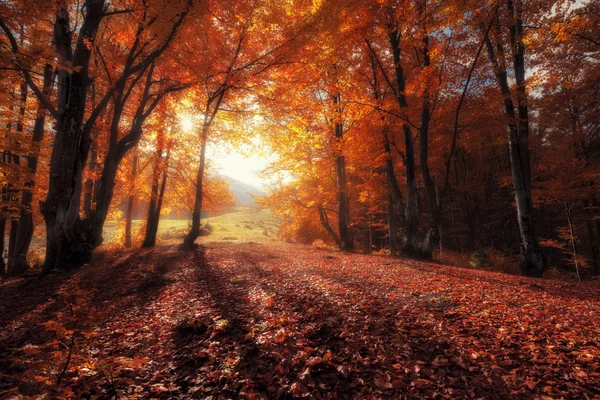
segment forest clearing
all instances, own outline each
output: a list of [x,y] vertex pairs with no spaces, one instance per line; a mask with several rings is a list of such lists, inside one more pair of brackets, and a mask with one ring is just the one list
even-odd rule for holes
[[600,399],[600,0],[1,0],[0,11],[0,398],[17,399],[543,399]]

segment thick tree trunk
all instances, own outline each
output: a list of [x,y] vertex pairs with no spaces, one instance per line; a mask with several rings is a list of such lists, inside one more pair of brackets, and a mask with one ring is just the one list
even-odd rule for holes
[[[336,169],[337,194],[339,239],[340,249],[343,251],[354,251],[354,245],[349,227],[349,209],[347,187],[347,181],[345,159],[342,148],[343,130],[343,124],[340,120],[335,123],[335,136],[337,144]],[[334,103],[337,107],[337,112],[341,119],[341,95],[338,93],[334,98]]]
[[10,228],[8,246],[8,255],[7,270],[8,274],[13,276],[19,274],[19,271],[14,271],[14,259],[16,239],[18,229],[19,221],[16,217],[11,219]]
[[[165,161],[161,163],[162,153],[162,148],[159,152],[157,160],[157,164],[153,176],[153,182],[147,220],[145,237],[142,247],[154,247],[156,243],[157,232],[160,219],[160,215],[168,174],[168,167],[170,155],[170,149],[168,146]],[[159,189],[159,182],[161,172],[162,174],[162,181]]]
[[403,248],[403,254],[410,256],[418,255],[418,240],[419,218],[418,203],[415,168],[415,160],[412,134],[410,129],[405,123],[404,130],[406,153],[406,173],[407,195],[407,202],[405,208],[405,218]]
[[[27,181],[25,185],[25,189],[22,196],[18,226],[16,233],[13,257],[13,264],[11,268],[11,273],[18,274],[24,272],[27,267],[27,256],[34,231],[33,216],[31,208],[33,199],[33,189],[35,186],[35,175],[37,171],[39,151],[41,142],[43,138],[46,111],[41,102],[38,107],[32,135],[31,148],[30,153],[27,159],[27,166],[31,176]],[[51,91],[53,76],[53,69],[48,63],[44,70],[43,94],[47,96]]]
[[[128,198],[126,213],[125,239],[125,247],[129,249],[132,245],[132,220],[133,210],[135,199],[135,195],[133,188]],[[132,164],[131,181],[131,185],[135,188],[135,180],[137,173],[137,168],[139,156],[136,153],[133,158]]]
[[68,10],[61,5],[57,11],[54,29],[57,52],[61,63],[70,62],[80,68],[76,71],[60,70],[58,74],[58,117],[56,125],[56,135],[50,163],[50,181],[47,198],[40,208],[45,219],[47,236],[46,247],[45,271],[67,268],[71,265],[79,265],[88,261],[91,249],[79,245],[80,240],[75,235],[75,225],[78,220],[83,168],[89,147],[89,138],[83,137],[82,127],[86,106],[87,88],[90,82],[88,74],[88,68],[92,49],[85,41],[93,41],[103,15],[105,0],[86,0],[86,15],[78,35],[76,48],[74,54],[72,47],[72,34],[70,26]]
[[192,225],[190,230],[184,239],[181,248],[185,250],[191,250],[195,248],[194,242],[200,234],[200,222],[202,209],[203,193],[203,181],[205,165],[205,157],[208,134],[210,126],[206,121],[203,125],[201,136],[201,153],[199,166],[197,174],[195,202],[192,217]]
[[[120,97],[114,110],[109,148],[104,160],[101,178],[94,185],[94,208],[91,212],[90,217],[82,220],[79,216],[79,204],[82,188],[82,179],[81,170],[89,149],[89,137],[82,139],[86,142],[81,147],[82,156],[78,158],[75,182],[70,203],[64,214],[57,213],[54,220],[51,215],[48,221],[55,226],[63,226],[62,232],[58,231],[57,238],[52,239],[59,245],[52,251],[61,256],[62,264],[79,266],[91,258],[92,251],[103,242],[102,232],[113,196],[118,168],[127,152],[137,145],[143,132],[142,128],[145,120],[151,113],[165,94],[176,89],[171,88],[151,96],[150,92],[154,67],[153,63],[146,74],[146,81],[141,99],[132,120],[128,134],[118,140],[118,123],[125,100]],[[133,81],[138,82],[144,72],[143,70]],[[57,264],[59,260],[53,262]]]
[[517,210],[517,216],[520,234],[524,250],[524,256],[521,266],[521,274],[528,276],[542,276],[547,266],[536,236],[533,203],[531,193],[531,172],[528,138],[528,120],[527,99],[525,83],[524,45],[522,41],[522,21],[519,16],[514,10],[512,1],[508,0],[507,4],[510,12],[510,18],[516,21],[509,27],[513,54],[513,62],[517,86],[518,112],[518,119],[516,114],[511,94],[506,70],[503,66],[504,52],[503,46],[498,42],[495,49],[489,37],[485,42],[504,101],[505,114],[508,118],[508,139],[511,170]]
[[[36,94],[56,118],[56,133],[50,165],[50,183],[46,201],[39,205],[46,222],[47,238],[45,272],[80,265],[88,261],[92,250],[102,242],[102,229],[112,197],[117,168],[124,155],[138,143],[143,123],[166,93],[184,89],[186,85],[170,86],[153,95],[149,95],[154,60],[165,51],[189,11],[190,1],[173,23],[165,41],[144,57],[141,50],[149,43],[140,44],[145,21],[140,23],[121,76],[105,94],[83,126],[83,120],[86,110],[87,91],[90,84],[89,73],[89,62],[93,47],[88,44],[94,40],[105,11],[106,0],[86,0],[82,6],[86,13],[79,25],[76,44],[73,50],[73,35],[69,19],[69,8],[59,1],[54,26],[54,39],[59,63],[76,66],[73,70],[61,69],[58,74],[58,106],[56,110],[34,83],[27,69],[17,65]],[[82,221],[79,214],[82,188],[82,173],[90,147],[90,130],[110,99],[122,109],[133,88],[150,67],[140,104],[133,119],[131,131],[117,143],[117,135],[112,135],[100,185],[93,193],[100,202],[96,201],[96,210],[87,210],[88,217]],[[0,27],[9,38],[13,54],[19,52],[16,40],[4,22],[0,18]],[[123,90],[129,82],[129,89]]]

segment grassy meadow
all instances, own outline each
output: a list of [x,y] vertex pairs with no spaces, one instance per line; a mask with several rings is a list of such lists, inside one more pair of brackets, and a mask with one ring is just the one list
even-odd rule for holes
[[[213,228],[210,235],[200,237],[197,241],[198,243],[219,241],[244,242],[267,242],[278,241],[277,234],[279,227],[279,219],[268,210],[246,207],[235,207],[232,211],[216,216],[203,219],[201,224],[205,227],[209,225]],[[191,221],[182,219],[161,219],[158,232],[158,244],[165,243],[175,243],[183,238],[189,228]],[[123,242],[124,221],[106,221],[104,229],[104,243],[100,248],[108,249],[121,246]],[[30,255],[32,264],[40,263],[43,257],[45,242],[44,227],[42,223],[36,230],[32,243]],[[132,220],[132,234],[136,245],[142,244],[145,220]]]

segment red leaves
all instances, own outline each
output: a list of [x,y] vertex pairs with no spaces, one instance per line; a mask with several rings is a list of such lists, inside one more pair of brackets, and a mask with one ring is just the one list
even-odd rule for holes
[[281,344],[282,343],[287,339],[289,335],[288,334],[283,328],[276,333],[274,338],[276,342]]
[[383,391],[390,389],[394,387],[392,383],[391,384],[391,379],[389,375],[378,372],[380,373],[376,373],[375,377],[373,378],[373,382],[375,386],[379,389]]
[[[590,286],[543,281],[528,280],[524,278],[374,256],[336,254],[336,259],[324,258],[322,250],[284,245],[276,247],[214,244],[203,253],[184,255],[160,251],[132,256],[117,268],[108,264],[97,264],[81,272],[81,287],[63,294],[64,304],[53,309],[47,304],[37,309],[45,338],[33,344],[7,345],[6,333],[0,344],[6,359],[31,369],[31,377],[54,386],[55,369],[32,361],[43,359],[55,360],[62,367],[67,353],[62,343],[71,336],[66,303],[80,310],[90,309],[86,299],[96,286],[95,299],[106,318],[101,324],[79,326],[73,359],[61,386],[77,397],[90,388],[97,388],[110,398],[113,383],[120,397],[222,397],[274,398],[322,396],[335,393],[337,397],[411,397],[422,398],[507,397],[569,398],[576,393],[600,391],[600,352],[596,341],[600,333],[598,290]],[[243,284],[235,283],[235,276],[244,276]],[[150,284],[152,279],[159,279],[163,286]],[[161,257],[172,267],[164,269]]]

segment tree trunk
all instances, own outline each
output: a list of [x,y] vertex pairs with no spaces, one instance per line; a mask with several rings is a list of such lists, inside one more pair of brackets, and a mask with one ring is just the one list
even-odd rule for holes
[[[117,101],[120,107],[115,107],[109,148],[104,160],[101,178],[94,185],[94,207],[89,218],[81,219],[79,215],[79,205],[82,188],[82,177],[81,172],[89,146],[89,140],[82,144],[82,156],[78,158],[75,183],[70,203],[64,214],[57,213],[57,217],[61,217],[61,224],[56,220],[49,219],[50,223],[64,227],[55,240],[59,246],[53,251],[62,256],[62,264],[67,266],[72,265],[76,266],[87,262],[91,257],[92,251],[103,242],[103,229],[113,196],[118,168],[127,152],[137,146],[143,132],[143,124],[165,94],[177,89],[172,88],[151,96],[150,90],[154,68],[153,62],[146,74],[146,81],[142,95],[130,126],[129,132],[118,141],[118,125],[114,122],[120,120],[120,112],[124,103]],[[146,71],[142,71],[134,80],[137,81]],[[64,239],[60,237],[62,232]]]
[[[403,207],[403,197],[396,177],[390,145],[389,130],[385,117],[381,111],[379,111],[381,121],[383,126],[382,131],[384,153],[386,157],[386,175],[389,187],[388,204],[388,231],[390,254],[395,255],[398,250],[398,240],[397,236],[398,226],[398,214],[396,211],[397,205],[401,210]],[[374,100],[378,103],[383,99],[380,91],[377,70],[377,58],[368,40],[366,40],[367,45],[371,51],[370,55],[371,67],[373,75],[372,85],[374,89]]]
[[340,240],[336,233],[334,232],[329,223],[329,222],[326,211],[323,207],[318,207],[319,217],[322,225],[328,235],[335,244],[339,247],[341,247]]
[[131,128],[129,135],[131,139],[126,138],[121,139],[128,143],[129,148],[125,148],[122,141],[110,148],[103,164],[102,174],[99,180],[94,185],[98,185],[97,194],[95,201],[95,207],[92,212],[92,217],[79,221],[76,228],[83,238],[78,243],[82,253],[85,252],[87,258],[91,257],[91,251],[103,243],[103,228],[109,209],[113,197],[118,168],[128,149],[132,148],[136,146],[142,134],[142,128],[143,120],[139,120],[135,119]]
[[200,221],[202,209],[203,191],[203,180],[205,165],[205,156],[208,133],[210,126],[206,121],[203,125],[201,136],[201,153],[199,166],[197,174],[195,202],[192,217],[192,225],[190,230],[184,239],[181,248],[185,250],[191,250],[195,248],[194,242],[198,237],[200,233]]
[[[95,206],[90,217],[80,222],[79,231],[83,233],[84,239],[81,243],[91,255],[91,251],[103,242],[103,228],[112,200],[119,166],[126,154],[137,145],[142,135],[144,122],[158,104],[167,91],[154,95],[151,101],[150,92],[155,65],[153,62],[148,69],[143,92],[134,115],[128,134],[119,140],[119,125],[127,98],[117,94],[116,106],[113,111],[109,149],[104,161],[101,177],[95,184]],[[141,79],[142,73],[136,77]]]
[[389,32],[389,37],[394,63],[394,67],[397,86],[396,95],[397,101],[400,109],[405,115],[406,120],[403,124],[403,130],[405,145],[405,161],[407,192],[407,196],[405,208],[405,218],[403,246],[403,254],[410,256],[418,255],[419,251],[418,246],[418,241],[419,217],[415,165],[415,158],[413,140],[411,129],[407,122],[408,117],[407,112],[408,105],[406,101],[405,90],[405,75],[401,64],[400,33],[397,29]]
[[[15,257],[18,253],[15,247],[17,243],[17,236],[19,228],[19,218],[13,217],[11,221],[11,226],[9,239],[8,260],[7,270],[9,275],[17,275],[25,271],[27,264],[26,264],[21,268],[17,268],[18,266]],[[16,127],[16,131],[18,135],[23,134],[24,128],[24,117],[25,117],[28,88],[27,82],[23,80],[20,87],[20,101],[18,117]],[[18,166],[20,165],[20,156],[16,154],[12,154],[12,162]],[[18,187],[15,191],[16,195],[11,195],[11,200],[18,204],[19,202]],[[23,210],[19,207],[19,214],[21,214]],[[20,171],[19,167],[16,168]]]
[[[161,208],[168,175],[168,167],[170,155],[170,146],[168,146],[165,160],[161,163],[162,153],[162,149],[158,150],[157,164],[153,176],[153,180],[150,203],[148,213],[145,237],[142,247],[154,247],[156,243],[156,239],[160,217]],[[162,182],[159,190],[159,179],[162,171]]]
[[397,236],[398,228],[398,214],[402,214],[396,212],[397,207],[399,207],[401,211],[403,207],[403,197],[396,177],[387,129],[384,129],[383,133],[384,145],[384,152],[386,155],[386,175],[390,193],[388,196],[388,227],[390,251],[391,254],[396,254],[399,248]]
[[164,168],[161,185],[158,198],[156,209],[156,213],[157,229],[160,218],[160,214],[162,207],[166,185],[168,177],[168,172],[170,157],[170,145],[167,149],[167,153]]
[[594,235],[592,224],[593,214],[590,209],[588,205],[591,201],[591,205],[596,211],[597,207],[597,202],[594,196],[590,201],[586,201],[584,205],[587,210],[588,217],[586,220],[586,225],[589,239],[590,247],[590,253],[592,261],[592,271],[594,276],[600,275],[600,266],[599,262],[600,252],[600,221],[597,219],[595,223],[596,227],[596,235],[599,240],[595,240]]
[[6,272],[6,265],[4,259],[5,237],[6,218],[2,217],[0,219],[0,276],[4,275]]
[[94,40],[104,11],[105,0],[87,0],[85,6],[87,12],[78,35],[75,53],[72,48],[72,35],[67,8],[61,5],[57,11],[54,28],[56,48],[61,63],[69,62],[81,68],[75,71],[60,70],[58,74],[58,116],[56,126],[56,135],[50,163],[50,182],[47,197],[40,207],[45,219],[47,236],[46,245],[46,256],[44,270],[65,269],[72,265],[79,265],[88,261],[92,250],[78,245],[79,241],[74,234],[74,227],[78,219],[83,167],[86,160],[89,143],[89,138],[83,137],[82,127],[86,106],[87,88],[90,82],[88,71],[92,48],[85,43]]
[[[354,245],[349,227],[349,209],[347,189],[347,181],[345,159],[342,148],[343,128],[343,124],[340,120],[335,122],[335,136],[337,145],[336,168],[337,187],[338,221],[338,226],[340,238],[339,242],[341,251],[354,251]],[[339,93],[334,98],[334,103],[337,107],[338,116],[341,120],[341,95]]]
[[[432,259],[435,248],[439,246],[441,238],[439,234],[439,230],[441,225],[441,211],[434,184],[431,177],[428,163],[429,127],[431,115],[430,108],[430,96],[428,83],[426,83],[422,96],[422,106],[421,123],[419,136],[420,144],[420,159],[421,175],[425,191],[425,195],[428,207],[429,215],[429,226],[422,245],[421,254],[425,259]],[[429,38],[426,32],[423,39],[423,65],[424,69],[430,67]]]
[[522,22],[519,12],[515,12],[512,1],[508,0],[507,4],[512,18],[515,22],[509,26],[514,58],[513,62],[517,87],[518,109],[518,119],[516,114],[508,82],[507,72],[504,66],[504,49],[499,41],[495,49],[488,35],[486,45],[504,101],[505,114],[508,118],[508,135],[509,153],[513,185],[516,201],[519,230],[525,253],[521,266],[521,274],[528,276],[542,276],[547,266],[536,236],[533,202],[531,195],[531,172],[528,138],[528,118],[527,99],[525,83],[524,45],[522,41]]
[[[132,189],[130,195],[128,196],[128,200],[126,214],[125,239],[125,247],[129,249],[132,245],[132,221],[133,209],[135,198],[134,190],[136,190]],[[135,180],[137,173],[137,168],[139,156],[135,154],[132,162],[131,183],[132,187],[135,188]]]
[[[13,264],[11,268],[11,273],[16,274],[24,272],[27,267],[27,257],[33,234],[34,228],[32,208],[33,192],[35,185],[35,175],[37,171],[39,151],[44,133],[46,110],[40,102],[37,111],[33,130],[30,153],[27,159],[27,166],[31,177],[27,181],[25,185],[25,189],[22,196],[18,226],[16,233],[13,257]],[[46,64],[44,71],[43,92],[45,96],[49,95],[52,87],[53,73],[52,65]]]
[[398,242],[397,238],[398,224],[397,218],[395,210],[395,204],[393,196],[390,193],[387,197],[387,202],[388,210],[387,214],[388,218],[388,228],[389,240],[390,254],[395,255],[398,250]]
[[[91,218],[92,214],[92,202],[95,195],[95,190],[97,193],[97,185],[95,185],[98,153],[98,128],[92,128],[92,137],[90,145],[90,158],[88,164],[88,171],[89,175],[85,182],[84,193],[84,202],[83,207],[85,218]],[[96,93],[95,86],[92,82],[91,87],[92,110],[96,108]]]
[[152,183],[151,194],[148,211],[145,236],[142,246],[145,247],[154,247],[155,245],[158,226],[158,219],[156,214],[159,190],[160,170],[160,166],[162,155],[162,149],[157,149],[156,161],[152,177]]

